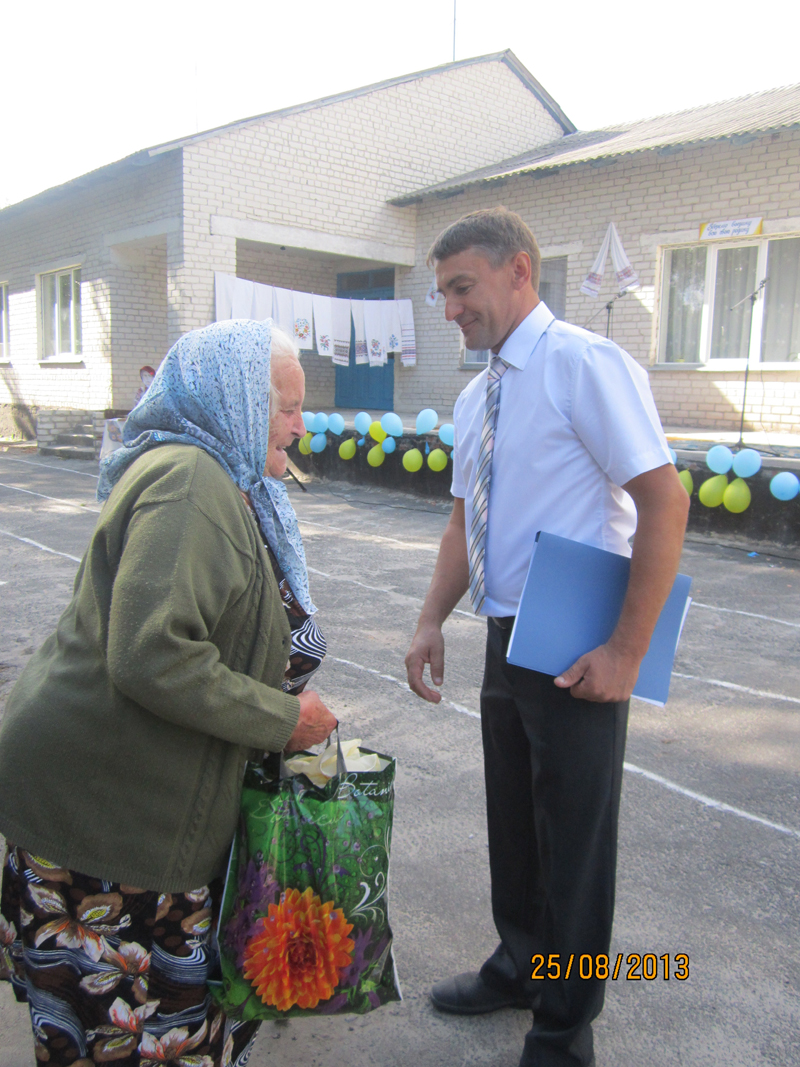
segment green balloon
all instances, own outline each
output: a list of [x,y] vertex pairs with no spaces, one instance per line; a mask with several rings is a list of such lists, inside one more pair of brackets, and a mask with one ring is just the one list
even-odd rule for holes
[[690,470],[684,470],[679,473],[679,480],[689,495],[691,497],[694,488],[692,476]]
[[402,462],[405,469],[410,472],[414,472],[419,471],[423,464],[423,456],[419,449],[413,448],[405,452],[403,456]]
[[698,495],[701,503],[707,507],[717,507],[723,502],[723,498],[728,485],[728,480],[726,474],[719,474],[704,481],[699,489]]
[[729,511],[733,513],[740,513],[747,509],[751,502],[751,492],[749,487],[745,481],[741,478],[735,478],[727,487],[724,492],[723,499],[723,506]]
[[448,458],[446,453],[441,449],[438,448],[431,451],[428,457],[428,464],[431,469],[438,472],[444,470],[447,465]]
[[356,454],[356,443],[354,438],[349,438],[343,442],[339,447],[339,455],[342,460],[351,460]]
[[386,457],[386,453],[382,449],[380,444],[377,444],[370,449],[367,455],[367,459],[370,466],[377,467],[383,463]]

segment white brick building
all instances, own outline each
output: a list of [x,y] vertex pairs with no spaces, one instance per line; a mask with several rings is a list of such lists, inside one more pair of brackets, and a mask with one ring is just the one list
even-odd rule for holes
[[[606,131],[579,134],[558,106],[509,51],[445,66],[251,119],[142,152],[0,212],[0,404],[101,413],[130,408],[142,364],[156,364],[179,334],[213,320],[215,270],[287,288],[335,295],[343,280],[374,275],[414,301],[418,365],[393,370],[393,407],[407,413],[428,405],[447,410],[476,368],[460,362],[458,330],[423,301],[431,279],[424,255],[439,230],[468,210],[501,203],[521,213],[537,234],[545,257],[545,297],[556,312],[581,325],[615,293],[609,268],[599,302],[578,294],[610,220],[615,222],[643,288],[615,305],[612,336],[650,369],[653,387],[665,424],[737,427],[746,349],[751,367],[747,423],[770,429],[798,429],[800,306],[800,86]],[[718,279],[732,272],[742,285],[775,273],[780,264],[781,292],[771,277],[748,322],[720,317]],[[308,408],[332,410],[335,402],[335,374],[331,360],[306,354]],[[763,219],[762,233],[744,241],[699,242],[701,223],[755,217]],[[726,359],[719,358],[719,330],[726,336]],[[739,347],[734,353],[729,335],[735,326]],[[592,325],[604,333],[604,313]]]

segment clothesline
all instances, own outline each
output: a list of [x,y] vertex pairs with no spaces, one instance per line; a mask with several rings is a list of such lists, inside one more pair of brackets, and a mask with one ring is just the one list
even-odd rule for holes
[[271,317],[278,326],[296,340],[301,350],[316,350],[321,356],[329,356],[335,364],[346,366],[349,362],[351,321],[355,339],[355,363],[376,366],[386,365],[389,353],[399,353],[404,367],[416,365],[416,345],[412,301],[408,299],[388,300],[364,300],[333,297],[291,290],[246,280],[221,272],[215,272],[215,313],[217,321],[238,318],[263,320]]

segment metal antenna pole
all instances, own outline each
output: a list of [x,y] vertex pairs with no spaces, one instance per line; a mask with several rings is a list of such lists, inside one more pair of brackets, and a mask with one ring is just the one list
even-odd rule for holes
[[[744,447],[743,435],[749,374],[750,360],[748,351],[747,361],[746,361],[743,392],[743,397],[739,438],[737,444],[738,449]],[[730,310],[734,310],[747,301],[751,301],[751,314],[760,293],[765,287],[768,280],[768,276],[763,278],[755,290],[731,307]]]
[[455,62],[456,52],[456,8],[457,0],[454,0],[453,13],[453,62]]

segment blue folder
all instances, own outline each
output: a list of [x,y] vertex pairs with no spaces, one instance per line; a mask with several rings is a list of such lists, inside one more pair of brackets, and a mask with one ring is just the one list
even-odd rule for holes
[[[619,619],[629,580],[630,558],[546,532],[539,532],[508,647],[507,659],[512,664],[557,677],[570,668],[580,656],[605,643],[613,632]],[[663,706],[667,700],[671,674],[680,633],[690,602],[691,578],[678,573],[669,597],[659,617],[647,652],[642,662],[633,696]]]

